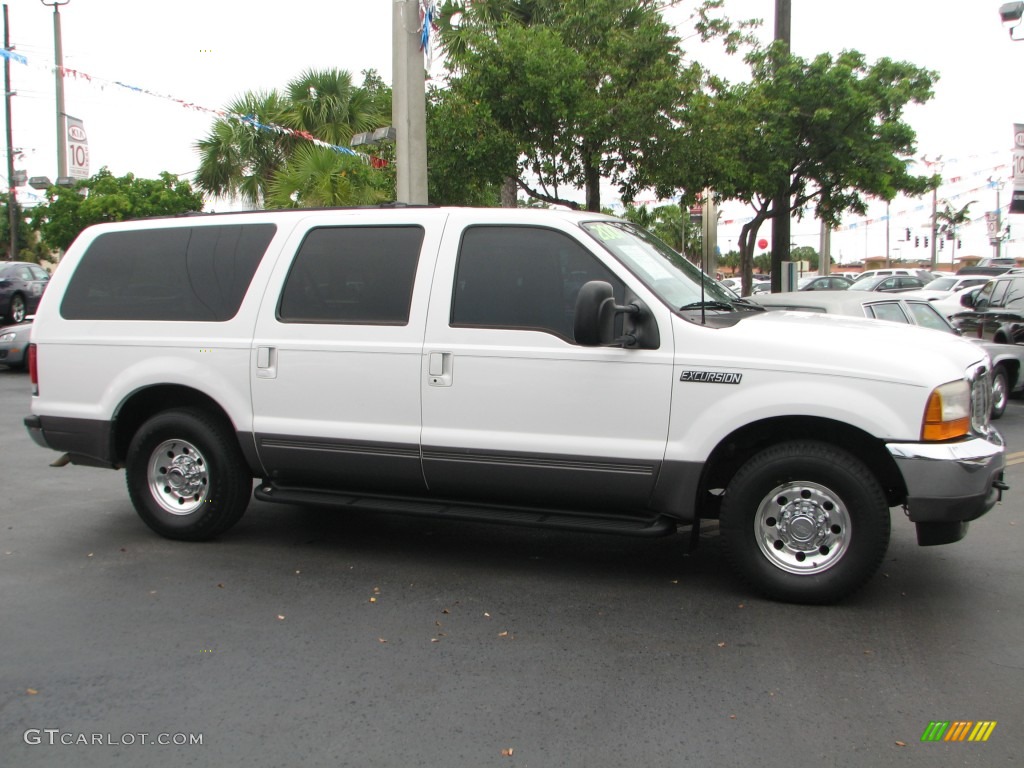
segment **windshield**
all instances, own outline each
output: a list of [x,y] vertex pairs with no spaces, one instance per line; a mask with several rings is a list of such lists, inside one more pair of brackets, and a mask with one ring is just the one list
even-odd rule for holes
[[[601,221],[582,224],[583,229],[610,252],[668,305],[676,309],[719,303],[726,309],[733,309],[732,302],[737,301],[736,297],[686,259],[640,227],[622,221]],[[703,296],[700,288],[703,281]]]
[[952,277],[940,277],[928,282],[924,287],[924,289],[940,291],[950,291],[957,284],[958,278]]
[[847,290],[854,291],[871,291],[877,286],[889,278],[886,276],[880,276],[861,279],[852,284]]

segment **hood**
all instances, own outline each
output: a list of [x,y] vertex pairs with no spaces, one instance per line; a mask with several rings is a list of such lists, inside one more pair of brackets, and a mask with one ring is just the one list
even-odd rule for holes
[[709,334],[708,356],[724,366],[731,357],[737,367],[834,375],[931,387],[963,377],[966,368],[989,359],[984,349],[951,333],[897,323],[839,315],[779,310],[751,314],[735,325],[717,329],[695,326]]

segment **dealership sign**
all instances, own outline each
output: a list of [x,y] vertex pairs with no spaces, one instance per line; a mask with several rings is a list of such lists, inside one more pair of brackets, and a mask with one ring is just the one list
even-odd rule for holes
[[1013,172],[1013,189],[1009,213],[1024,213],[1024,124],[1014,124]]
[[73,179],[85,179],[89,177],[89,158],[87,137],[82,120],[65,115],[68,168],[68,175]]

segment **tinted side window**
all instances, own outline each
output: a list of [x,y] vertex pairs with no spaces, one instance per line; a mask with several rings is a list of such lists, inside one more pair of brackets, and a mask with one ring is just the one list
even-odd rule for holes
[[999,307],[1003,306],[1007,297],[1007,290],[1010,284],[1010,280],[1000,280],[994,282],[992,293],[989,298],[991,306],[995,306]]
[[1024,278],[1014,278],[1008,282],[1009,286],[1005,297],[1004,306],[1009,307],[1020,308],[1024,303]]
[[282,322],[341,324],[371,324],[404,325],[408,323],[414,280],[424,234],[423,228],[416,226],[319,227],[308,234],[299,249],[284,285],[277,315]]
[[451,326],[508,328],[547,331],[572,343],[575,305],[580,288],[589,281],[598,280],[609,282],[619,303],[623,302],[624,286],[612,273],[581,245],[564,233],[537,227],[515,226],[477,226],[465,230],[460,248],[451,316]]
[[102,234],[92,242],[72,276],[61,305],[61,315],[67,319],[106,320],[227,321],[236,314],[276,228],[273,224],[247,224],[126,231]]

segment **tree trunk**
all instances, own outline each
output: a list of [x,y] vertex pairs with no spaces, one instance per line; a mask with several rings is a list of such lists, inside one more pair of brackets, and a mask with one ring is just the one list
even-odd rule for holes
[[600,212],[600,171],[597,165],[588,162],[585,169],[585,178],[586,210],[593,212]]
[[513,208],[517,207],[517,183],[515,177],[506,177],[501,187],[500,194],[500,203],[502,208]]

